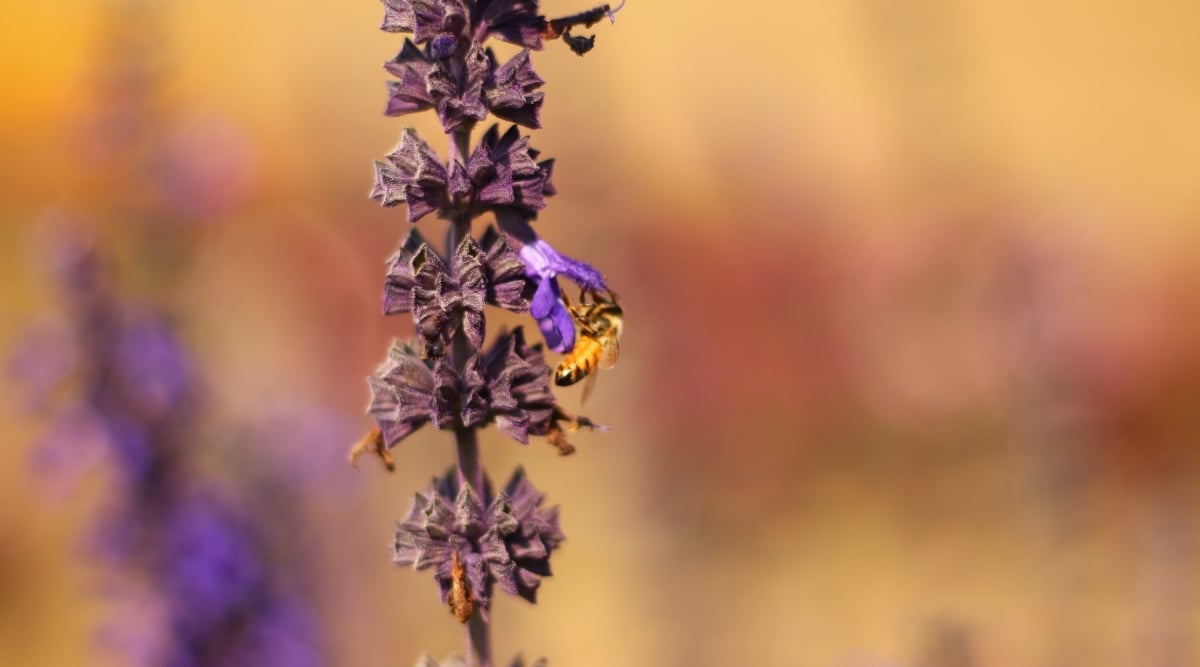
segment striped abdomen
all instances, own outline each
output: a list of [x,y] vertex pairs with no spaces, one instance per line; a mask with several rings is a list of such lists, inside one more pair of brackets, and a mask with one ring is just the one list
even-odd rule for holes
[[555,373],[555,381],[557,385],[566,386],[576,383],[595,370],[602,355],[603,347],[598,341],[589,336],[583,336],[576,343],[572,351],[562,360]]

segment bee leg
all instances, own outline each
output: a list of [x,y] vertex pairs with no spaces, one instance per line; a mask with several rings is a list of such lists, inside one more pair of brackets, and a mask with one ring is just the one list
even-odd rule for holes
[[[555,406],[548,431],[547,436],[549,443],[558,449],[560,455],[565,456],[574,452],[576,448],[567,441],[567,434],[577,432],[581,427],[594,430],[605,431],[609,430],[608,426],[598,424],[585,417],[573,415],[559,406]],[[561,422],[566,422],[565,427]]]
[[348,458],[351,465],[357,467],[357,461],[364,454],[373,454],[379,457],[388,471],[395,471],[395,462],[386,447],[381,430],[377,426],[370,429],[366,436],[352,447],[349,453]]

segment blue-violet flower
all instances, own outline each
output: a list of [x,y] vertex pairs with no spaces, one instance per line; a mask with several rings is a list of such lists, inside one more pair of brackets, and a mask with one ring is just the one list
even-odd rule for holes
[[558,274],[570,278],[585,291],[602,292],[608,289],[602,275],[595,268],[584,262],[569,257],[560,253],[544,240],[538,239],[521,247],[518,254],[525,268],[525,275],[537,285],[530,303],[530,313],[538,322],[549,349],[561,353],[572,350],[575,340],[574,321],[564,302],[557,279]]

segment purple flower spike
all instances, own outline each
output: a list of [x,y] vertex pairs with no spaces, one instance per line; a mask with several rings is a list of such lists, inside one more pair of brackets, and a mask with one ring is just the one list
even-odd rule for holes
[[530,305],[530,312],[537,322],[549,349],[560,354],[570,351],[574,346],[575,338],[574,319],[564,303],[558,282],[554,277],[539,276],[535,273],[529,276],[536,281],[536,289]]
[[400,142],[394,151],[386,156],[387,162],[375,162],[375,183],[370,196],[388,207],[403,203],[407,204],[409,222],[415,222],[425,215],[437,210],[447,203],[448,196],[446,191],[449,177],[445,166],[434,152],[412,128],[404,128]]
[[453,584],[452,569],[455,553],[464,567],[466,584],[480,612],[486,620],[494,586],[535,603],[542,577],[551,576],[549,557],[564,539],[558,523],[557,508],[542,509],[545,496],[528,481],[523,470],[518,468],[502,492],[493,494],[488,484],[482,500],[469,485],[460,485],[456,471],[452,470],[432,484],[424,494],[417,494],[405,519],[398,523],[394,543],[394,563],[420,570],[432,568],[444,602],[448,601]]
[[608,290],[601,273],[586,263],[561,254],[541,238],[521,247],[518,255],[525,266],[525,275],[537,285],[530,306],[531,315],[537,320],[549,348],[556,352],[563,353],[573,349],[575,337],[574,320],[564,304],[556,276],[562,275],[574,281],[584,290],[598,292]]
[[[499,335],[485,351],[485,304],[533,315],[550,350],[566,353],[576,346],[576,320],[557,278],[564,275],[588,293],[610,292],[603,275],[589,264],[563,255],[541,239],[530,224],[556,192],[552,179],[554,160],[541,160],[521,128],[540,128],[544,81],[532,68],[530,51],[558,38],[580,56],[592,48],[596,37],[572,35],[571,29],[588,28],[617,11],[607,4],[552,20],[539,14],[539,0],[385,0],[384,31],[413,33],[396,57],[384,66],[397,79],[389,83],[388,116],[435,110],[449,145],[449,157],[443,161],[410,129],[395,150],[377,165],[372,196],[387,206],[406,203],[410,223],[432,212],[449,223],[446,246],[440,254],[413,229],[389,262],[384,294],[384,314],[412,313],[420,343],[413,348],[395,342],[387,359],[369,379],[372,395],[369,412],[377,423],[349,452],[351,464],[365,454],[377,455],[389,471],[396,467],[387,449],[426,423],[455,431],[457,467],[417,499],[395,533],[395,563],[432,570],[454,619],[468,625],[468,660],[421,658],[417,667],[464,667],[468,664],[491,664],[489,609],[494,586],[533,602],[542,577],[550,575],[549,556],[562,539],[556,511],[540,509],[544,497],[518,471],[502,493],[493,493],[480,457],[481,447],[476,431],[494,423],[499,431],[523,444],[541,435],[564,456],[576,450],[566,437],[582,427],[606,430],[582,416],[571,415],[556,402],[542,344],[529,345],[521,328]],[[492,37],[524,47],[503,64],[486,44]],[[490,213],[497,223],[480,237],[472,236],[474,220]],[[512,124],[503,131],[494,123],[481,134],[473,131],[489,115]],[[525,667],[520,656],[508,667]]]

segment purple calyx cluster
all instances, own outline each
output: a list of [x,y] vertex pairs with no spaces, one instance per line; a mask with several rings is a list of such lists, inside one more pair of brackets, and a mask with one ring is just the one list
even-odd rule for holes
[[394,546],[395,562],[402,565],[433,569],[444,603],[449,599],[453,585],[452,569],[453,555],[456,551],[463,565],[465,578],[481,613],[487,615],[493,586],[534,603],[542,577],[550,575],[549,556],[564,538],[559,527],[557,508],[542,509],[544,497],[527,478],[519,468],[502,490],[495,494],[487,483],[482,498],[470,486],[461,484],[453,470],[433,482],[427,491],[417,494],[407,516],[398,523]]
[[[542,577],[550,575],[549,557],[563,539],[555,510],[540,509],[543,498],[519,470],[501,492],[493,493],[479,457],[476,430],[494,424],[499,431],[525,445],[531,436],[543,436],[564,455],[575,451],[566,434],[595,423],[570,414],[556,402],[541,345],[528,342],[522,327],[499,333],[486,345],[486,306],[532,315],[550,351],[568,353],[576,342],[576,325],[557,280],[563,276],[591,294],[609,291],[602,273],[591,266],[557,251],[537,234],[532,224],[555,191],[551,178],[554,161],[542,159],[520,128],[540,128],[543,81],[533,69],[530,52],[559,37],[579,56],[594,47],[594,37],[572,35],[572,28],[589,27],[614,12],[607,5],[555,20],[540,15],[537,0],[385,0],[384,31],[411,33],[396,56],[383,66],[396,79],[388,83],[387,116],[435,110],[446,136],[444,157],[412,128],[405,128],[395,149],[375,165],[375,182],[370,195],[388,207],[405,203],[412,224],[432,213],[449,223],[441,253],[413,227],[388,262],[382,306],[385,315],[411,314],[416,330],[416,342],[396,342],[368,381],[372,396],[368,411],[377,424],[351,452],[351,459],[372,452],[393,468],[389,449],[426,424],[455,433],[457,467],[419,496],[395,533],[395,563],[420,569],[433,568],[442,598],[461,621],[469,623],[470,664],[492,665],[486,624],[494,587],[533,602]],[[503,63],[486,42],[492,37],[524,48]],[[483,215],[494,219],[477,239],[472,234],[472,221]],[[473,130],[490,116],[511,125],[491,124],[472,142]]]

